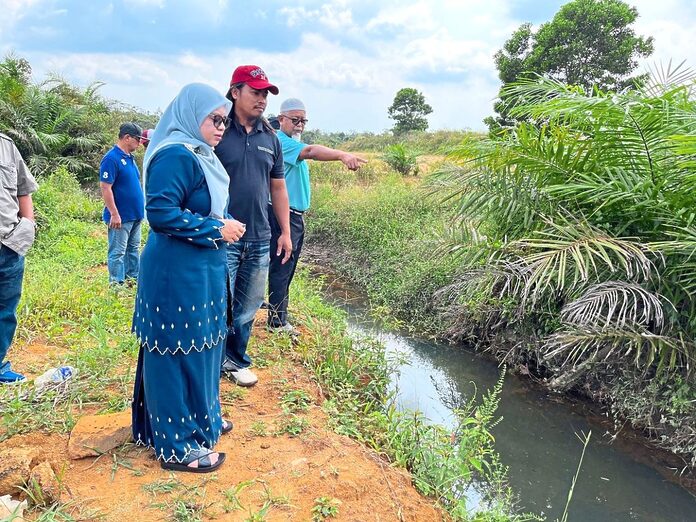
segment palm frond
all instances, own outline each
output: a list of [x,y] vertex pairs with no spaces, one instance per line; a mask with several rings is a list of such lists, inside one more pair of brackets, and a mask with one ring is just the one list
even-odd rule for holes
[[621,276],[631,280],[648,280],[656,274],[654,263],[648,256],[647,246],[633,238],[617,238],[595,228],[585,222],[575,222],[557,223],[547,220],[547,230],[537,232],[534,236],[514,241],[507,248],[523,252],[516,263],[524,265],[525,269],[524,299],[533,302],[550,291],[556,294],[568,294],[585,285],[600,282]]
[[663,296],[656,295],[637,284],[623,281],[607,281],[589,287],[579,298],[565,305],[561,311],[560,317],[563,322],[572,326],[605,328],[612,327],[621,329],[641,327],[650,328],[655,332],[662,331],[665,321],[663,309],[663,303],[673,307]]
[[637,367],[648,368],[655,362],[670,368],[678,366],[690,369],[696,349],[693,343],[682,338],[659,335],[641,328],[602,328],[585,326],[565,329],[554,333],[545,340],[543,359],[547,361],[559,360],[561,368],[581,366],[585,372],[593,365],[600,362],[615,363],[628,360]]
[[686,59],[675,66],[671,65],[673,60],[669,59],[666,68],[662,62],[647,66],[649,72],[648,79],[640,90],[647,95],[652,97],[656,97],[676,87],[693,83],[696,78],[696,72],[691,68],[686,66]]

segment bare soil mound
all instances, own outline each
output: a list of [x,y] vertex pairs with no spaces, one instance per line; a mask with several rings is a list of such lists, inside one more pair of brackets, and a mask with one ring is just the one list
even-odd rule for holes
[[[221,394],[226,417],[234,422],[234,430],[221,438],[216,449],[227,454],[227,461],[215,474],[203,475],[163,471],[150,451],[126,444],[97,458],[69,460],[67,449],[69,438],[65,435],[35,433],[11,438],[2,444],[3,451],[32,453],[32,467],[47,461],[54,470],[62,491],[60,509],[79,520],[134,521],[184,520],[277,521],[283,520],[308,521],[332,514],[328,520],[363,521],[434,521],[443,519],[443,514],[427,499],[418,494],[407,472],[392,467],[377,455],[360,444],[329,429],[329,420],[321,408],[321,392],[303,368],[289,361],[258,370],[259,384],[246,391],[224,379]],[[283,397],[288,397],[288,389],[309,398],[311,403],[304,409],[291,414],[283,410]],[[38,515],[27,514],[27,521]]]

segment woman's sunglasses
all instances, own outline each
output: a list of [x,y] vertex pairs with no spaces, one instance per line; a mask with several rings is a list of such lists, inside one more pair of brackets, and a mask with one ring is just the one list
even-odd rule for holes
[[225,128],[229,127],[229,126],[231,122],[230,118],[216,114],[212,114],[208,116],[210,117],[212,121],[214,126],[219,129],[221,128],[221,124]]

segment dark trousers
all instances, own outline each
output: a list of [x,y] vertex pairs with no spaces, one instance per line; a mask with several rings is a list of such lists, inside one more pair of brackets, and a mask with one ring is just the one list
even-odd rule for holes
[[20,299],[24,269],[24,257],[4,246],[0,246],[0,374],[3,370],[3,363],[14,336],[17,325],[16,311]]
[[270,257],[268,284],[269,303],[268,314],[268,326],[273,327],[284,326],[287,322],[287,314],[289,295],[289,290],[302,249],[304,238],[304,219],[302,215],[291,212],[290,217],[291,238],[293,251],[291,256],[285,264],[281,264],[282,256],[276,256],[278,241],[281,231],[271,207],[269,205],[269,220],[271,228]]

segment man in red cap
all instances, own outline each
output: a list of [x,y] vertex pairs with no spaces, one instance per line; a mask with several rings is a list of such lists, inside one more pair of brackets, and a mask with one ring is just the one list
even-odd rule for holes
[[[231,121],[215,151],[230,176],[229,195],[229,213],[246,226],[246,232],[237,242],[226,245],[233,305],[233,322],[227,336],[226,353],[222,366],[222,371],[241,386],[254,386],[258,378],[249,368],[252,362],[246,352],[255,315],[263,301],[270,256],[282,256],[281,262],[285,263],[291,255],[292,245],[290,234],[288,194],[286,187],[281,145],[273,129],[263,117],[267,102],[268,92],[278,95],[279,89],[269,82],[265,72],[256,65],[243,65],[234,69],[227,97],[234,104],[229,116]],[[271,230],[268,217],[269,199],[280,231],[276,252],[270,252]]]
[[154,129],[145,129],[142,133],[140,142],[146,150],[152,138],[153,132],[154,134]]

